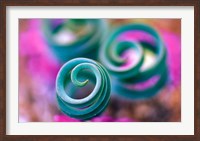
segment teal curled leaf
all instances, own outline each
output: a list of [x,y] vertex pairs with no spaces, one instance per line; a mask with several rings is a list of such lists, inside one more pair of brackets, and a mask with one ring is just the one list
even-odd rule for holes
[[104,31],[107,29],[107,25],[105,21],[100,19],[62,19],[58,20],[46,19],[42,21],[42,29],[44,38],[47,43],[50,50],[56,57],[61,63],[63,63],[70,60],[71,59],[79,57],[88,57],[93,59],[97,59],[96,58],[98,52],[97,51],[100,45],[101,40],[105,33]]
[[[112,92],[129,99],[143,99],[151,97],[155,95],[166,83],[168,79],[168,71],[166,61],[167,55],[165,46],[158,32],[150,26],[143,24],[132,24],[124,25],[118,28],[111,33],[104,42],[100,49],[99,56],[100,61],[106,68],[110,73],[112,77],[112,85],[113,83]],[[151,38],[145,41],[145,36],[141,35],[142,40],[134,39],[130,40],[119,40],[119,37],[127,32],[138,32],[146,34]],[[128,67],[124,67],[124,64],[127,64],[128,60],[127,58],[123,59],[122,54],[127,50],[129,53],[132,50],[134,50],[139,58],[136,63],[131,63],[135,59],[129,60],[130,65]],[[146,55],[145,50],[147,50],[151,52],[155,55],[156,59],[150,67],[143,69],[143,66],[145,62]],[[138,89],[135,88],[135,85],[139,85],[143,86],[147,85],[143,83],[149,83],[150,87],[145,87]],[[154,77],[158,77],[157,81],[153,82],[153,85],[150,85],[152,83],[151,79]],[[133,56],[136,54],[129,54],[129,56]]]
[[[99,63],[90,59],[82,58],[77,58],[69,61],[64,64],[61,68],[57,75],[56,84],[56,90],[58,106],[61,111],[65,114],[71,117],[83,120],[89,119],[93,117],[97,116],[103,112],[107,106],[109,102],[110,98],[110,94],[111,88],[110,79],[108,73],[103,66]],[[70,90],[65,90],[66,85],[68,85],[70,81],[71,81],[74,86],[78,87],[82,87],[86,86],[92,76],[94,76],[92,81],[96,84],[95,85],[93,91],[87,96],[81,99],[72,98],[73,93],[71,94],[70,95]],[[83,79],[79,79],[80,76]],[[84,71],[84,70],[88,70],[89,71]]]

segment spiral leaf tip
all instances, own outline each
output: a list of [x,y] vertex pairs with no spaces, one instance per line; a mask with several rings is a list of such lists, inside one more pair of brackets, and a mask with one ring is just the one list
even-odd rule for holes
[[[124,25],[113,31],[108,37],[100,49],[99,57],[102,63],[108,70],[113,77],[113,87],[113,92],[122,96],[129,99],[143,99],[148,98],[153,96],[164,86],[167,81],[168,72],[167,68],[166,59],[166,49],[164,44],[160,36],[157,31],[156,31],[150,26],[142,24],[131,24],[127,25]],[[155,55],[156,59],[150,67],[144,70],[144,66],[147,54],[145,51],[146,49]],[[153,84],[155,85],[150,85],[152,83],[151,79],[158,75],[160,79]],[[143,88],[139,90],[134,88],[138,85]],[[150,86],[146,88],[144,86],[149,83]],[[136,62],[133,56],[137,57]]]
[[[95,61],[91,60],[92,59],[81,58],[77,58],[69,61],[63,65],[59,72],[57,76],[56,83],[56,89],[58,105],[60,110],[65,114],[71,117],[83,120],[89,119],[96,116],[100,114],[104,111],[108,104],[109,103],[110,95],[111,88],[110,79],[107,72],[103,66]],[[70,85],[69,84],[70,79],[74,85],[77,86],[81,87],[86,85],[89,81],[92,76],[95,76],[95,81],[91,79],[95,85],[93,90],[89,95],[84,98],[80,99],[76,99],[69,96],[71,95],[67,89],[67,93],[65,90],[66,85]],[[86,81],[81,81],[77,78],[80,77],[84,79]],[[90,71],[85,72],[82,70],[86,70],[86,69]],[[77,75],[81,73],[81,76]]]

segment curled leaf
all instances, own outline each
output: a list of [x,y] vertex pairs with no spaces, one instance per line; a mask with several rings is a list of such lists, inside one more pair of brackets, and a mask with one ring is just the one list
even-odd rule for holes
[[[102,113],[108,105],[110,97],[110,92],[111,86],[109,77],[107,72],[103,66],[97,62],[90,59],[82,58],[77,58],[69,61],[63,65],[59,72],[57,76],[56,83],[56,88],[58,105],[61,111],[71,117],[83,120],[92,118]],[[91,79],[93,75],[95,79],[92,79],[92,81],[96,81],[95,84],[93,91],[86,97],[81,99],[77,99],[73,98],[72,97],[73,94],[69,94],[70,90],[65,91],[65,87],[69,84],[69,81],[72,81],[73,85],[77,87],[83,87],[88,84],[90,77]],[[84,70],[88,70],[89,71],[84,71]],[[79,78],[80,76],[81,80]]]
[[[124,25],[115,30],[107,39],[102,46],[100,50],[100,55],[99,57],[102,63],[112,75],[113,79],[112,78],[113,88],[113,92],[129,99],[136,99],[147,98],[155,95],[166,82],[168,73],[166,62],[166,56],[167,58],[166,50],[165,46],[160,36],[156,30],[147,25],[141,24],[130,24],[128,25]],[[149,60],[147,57],[148,53],[146,52],[151,52],[155,58],[151,64],[147,66],[146,65]],[[152,78],[156,76],[158,77],[157,81],[152,81]],[[148,85],[148,87],[145,86]]]
[[[83,19],[70,19],[54,20],[47,19],[43,20],[43,26],[42,26],[44,38],[53,54],[55,55],[60,62],[65,62],[77,57],[86,57],[90,56],[90,58],[96,58],[98,48],[100,44],[102,36],[104,35],[104,30],[106,29],[107,25],[105,21],[104,20],[94,19],[85,20]],[[94,56],[91,56],[91,52],[92,54]]]

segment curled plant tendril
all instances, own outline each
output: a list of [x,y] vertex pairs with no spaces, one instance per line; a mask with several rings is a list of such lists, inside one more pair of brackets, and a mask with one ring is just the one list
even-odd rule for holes
[[[96,50],[98,49],[102,36],[104,36],[104,32],[101,32],[105,30],[107,26],[105,21],[104,20],[94,19],[90,20],[80,19],[71,19],[55,20],[45,19],[47,20],[43,20],[43,26],[42,26],[44,37],[49,46],[50,49],[54,54],[61,62],[65,62],[77,57],[86,57],[90,56],[90,57],[95,59],[97,53]],[[61,43],[54,39],[63,39]],[[92,57],[91,57],[91,51],[93,55]]]
[[[61,111],[71,117],[83,120],[89,119],[96,116],[100,114],[104,111],[108,104],[110,97],[110,92],[111,86],[109,77],[107,72],[104,67],[100,64],[90,59],[82,58],[77,58],[69,61],[63,65],[59,72],[57,76],[56,83],[56,88],[58,105]],[[74,85],[78,87],[83,87],[87,84],[91,75],[94,75],[96,80],[95,86],[93,90],[87,97],[80,99],[75,99],[71,97],[69,93],[65,91],[65,86],[69,84],[70,79]],[[78,77],[79,75],[77,74],[81,74],[85,80],[84,81],[80,81]],[[89,70],[88,72],[80,73],[84,71],[82,70]]]
[[[113,92],[123,96],[130,99],[147,98],[152,96],[166,83],[168,71],[167,72],[166,57],[166,49],[160,36],[154,29],[149,26],[141,24],[131,24],[120,27],[111,34],[104,43],[101,48],[100,53],[100,59],[102,63],[108,70],[112,74],[113,78]],[[153,53],[156,57],[155,61],[149,68],[143,69],[144,62],[146,55],[143,50],[148,50]],[[140,38],[132,39],[128,39],[124,38],[120,40],[120,36],[127,32],[139,32],[143,34],[136,34]],[[151,79],[156,76],[158,77],[157,81],[154,81],[153,84]],[[133,57],[130,60],[130,56],[134,56],[134,55],[138,56],[137,62]],[[143,87],[141,88],[137,89],[135,85],[139,85]],[[129,54],[126,58],[123,57],[123,54]],[[130,54],[132,49],[136,54]],[[145,88],[146,84],[143,83],[148,83],[149,87]],[[131,63],[135,61],[137,63]]]

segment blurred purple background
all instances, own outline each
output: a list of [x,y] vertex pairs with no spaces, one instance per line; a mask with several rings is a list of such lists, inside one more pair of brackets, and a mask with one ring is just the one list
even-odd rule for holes
[[[55,79],[58,71],[62,65],[56,58],[48,48],[48,46],[44,40],[41,28],[41,19],[20,19],[19,22],[19,122],[77,122],[78,120],[68,117],[62,114],[57,107],[55,89]],[[170,81],[157,95],[150,99],[137,101],[128,101],[119,99],[113,96],[107,109],[103,114],[90,120],[92,122],[141,122],[145,121],[152,122],[174,122],[181,121],[181,19],[129,19],[125,20],[115,19],[106,21],[112,26],[109,28],[115,28],[126,23],[136,23],[138,22],[148,24],[159,31],[160,34],[163,39],[167,49],[168,56],[167,60],[170,73]]]

